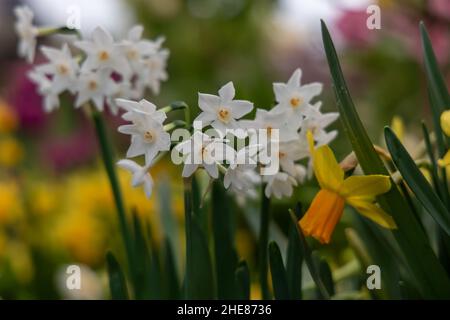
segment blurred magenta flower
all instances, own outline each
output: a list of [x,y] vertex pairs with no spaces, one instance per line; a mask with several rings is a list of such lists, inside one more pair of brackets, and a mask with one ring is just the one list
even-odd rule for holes
[[86,123],[81,129],[65,136],[52,136],[43,141],[41,147],[41,155],[43,163],[47,163],[52,169],[58,172],[66,170],[87,163],[95,157],[97,150],[95,135],[92,128]]
[[376,39],[376,35],[378,34],[377,30],[369,30],[366,26],[368,15],[365,11],[361,10],[344,10],[341,15],[336,22],[336,26],[340,33],[348,44],[358,46],[366,46],[373,43]]
[[450,1],[448,0],[429,0],[428,3],[430,11],[435,15],[444,19],[450,20]]
[[27,75],[30,68],[24,64],[20,64],[12,67],[9,71],[9,74],[12,75],[9,89],[8,87],[9,95],[9,102],[16,112],[20,123],[20,127],[26,130],[38,131],[45,125],[47,116],[45,114],[42,107],[42,98],[37,92],[35,84],[31,82]]

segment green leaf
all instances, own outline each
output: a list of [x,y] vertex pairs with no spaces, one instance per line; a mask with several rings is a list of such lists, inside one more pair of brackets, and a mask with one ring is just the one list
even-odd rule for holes
[[286,271],[287,275],[289,290],[289,294],[291,299],[302,299],[302,275],[303,253],[301,249],[301,245],[299,239],[297,235],[296,226],[291,220],[289,224],[289,229],[287,255]]
[[321,277],[320,272],[312,257],[312,253],[300,228],[298,225],[296,216],[291,209],[290,211],[289,209],[291,221],[295,226],[297,236],[301,245],[302,255],[304,258],[312,278],[316,285],[319,291],[321,296],[325,299],[329,299],[330,295],[325,286]]
[[274,295],[277,300],[289,300],[289,291],[286,272],[283,262],[279,247],[276,243],[272,241],[269,245],[269,255],[270,267],[272,279],[272,283],[274,291]]
[[110,292],[111,290],[111,296],[113,300],[129,300],[128,292],[124,275],[122,270],[118,262],[114,256],[111,252],[107,252],[106,257],[107,266],[109,282]]
[[422,21],[420,24],[420,31],[424,56],[424,60],[428,83],[431,91],[432,96],[436,99],[436,107],[441,111],[438,113],[442,113],[445,110],[450,108],[450,98],[443,75],[440,71],[432,46],[430,39],[425,26]]
[[185,293],[186,299],[211,299],[215,298],[214,281],[210,256],[207,239],[198,223],[196,219],[196,215],[193,214],[192,199],[192,185],[190,179],[185,179],[184,187],[185,189],[185,217],[186,239],[186,263],[185,286]]
[[[335,293],[334,283],[331,270],[326,260],[317,255],[315,251],[312,256],[313,256],[314,265],[315,265],[319,272],[320,276],[327,291],[332,297]],[[325,299],[325,297],[321,295],[321,293],[318,289],[319,298],[321,299]]]
[[264,193],[265,187],[264,184],[261,188],[260,226],[259,236],[258,243],[258,257],[259,277],[262,295],[262,298],[265,300],[271,299],[271,296],[268,284],[268,260],[267,256],[268,250],[269,228],[270,218],[270,199],[266,197]]
[[238,266],[235,272],[235,282],[236,286],[237,298],[241,300],[249,300],[250,298],[250,272],[247,264],[245,261],[241,261]]
[[385,135],[386,143],[392,157],[393,161],[404,179],[416,197],[424,207],[441,227],[450,235],[450,215],[446,208],[432,188],[404,147],[390,128],[386,126],[385,131]]
[[[397,188],[393,187],[389,192],[378,197],[378,201],[385,211],[392,215],[398,227],[393,233],[407,261],[411,274],[424,298],[450,298],[450,282],[432,249],[425,234],[411,212],[405,200]],[[344,130],[352,145],[354,151],[365,174],[377,174],[388,175],[388,171],[375,151],[355,108],[346,84],[334,46],[325,23],[322,20],[322,37],[333,81],[337,104]]]
[[160,273],[163,277],[164,286],[165,290],[165,294],[166,298],[171,300],[180,298],[180,290],[177,272],[174,256],[172,248],[171,241],[167,238],[166,238],[163,249],[163,268],[164,272]]
[[213,225],[214,251],[217,285],[218,299],[231,299],[235,298],[235,292],[236,292],[234,284],[235,272],[238,260],[236,251],[235,251],[233,231],[232,225],[233,225],[232,213],[230,209],[231,200],[228,196],[220,181],[215,181],[213,184],[212,195],[212,219]]

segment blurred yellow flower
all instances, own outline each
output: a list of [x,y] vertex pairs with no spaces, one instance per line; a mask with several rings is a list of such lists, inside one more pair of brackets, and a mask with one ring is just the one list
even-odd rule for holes
[[339,165],[331,149],[326,144],[314,150],[314,142],[312,134],[309,130],[307,135],[313,162],[314,173],[321,189],[314,199],[307,212],[299,222],[300,227],[307,236],[312,236],[322,243],[329,243],[335,227],[342,215],[346,203],[355,208],[358,212],[382,226],[386,228],[396,228],[396,225],[391,216],[386,213],[379,207],[373,203],[377,195],[387,192],[391,186],[389,176],[379,175],[354,176],[344,179],[344,171]]
[[15,139],[11,137],[0,138],[0,167],[4,167],[9,168],[13,167],[20,163],[23,157],[24,152],[22,147],[20,143]]
[[9,133],[13,131],[17,128],[18,124],[18,120],[16,115],[13,110],[5,101],[0,98],[0,134]]
[[[441,115],[440,120],[441,127],[444,133],[449,137],[450,137],[450,110],[446,110],[448,111],[444,111]],[[444,156],[443,158],[438,160],[438,164],[443,167],[450,166],[450,149]]]
[[16,183],[13,180],[3,181],[0,180],[0,226],[10,223],[18,219],[22,214],[23,209],[21,204],[22,202],[20,196],[19,189]]

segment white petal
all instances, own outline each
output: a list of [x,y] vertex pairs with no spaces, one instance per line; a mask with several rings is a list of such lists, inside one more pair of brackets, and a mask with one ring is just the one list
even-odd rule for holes
[[92,33],[92,38],[94,42],[103,46],[109,46],[113,45],[114,41],[113,37],[104,29],[101,27],[99,26],[95,28]]
[[242,117],[252,111],[253,107],[253,103],[243,100],[235,100],[227,104],[231,110],[231,114],[234,119],[238,119]]
[[204,163],[203,166],[210,176],[215,179],[218,178],[219,172],[218,173],[218,168],[216,163],[208,164]]
[[188,177],[192,175],[197,169],[199,165],[197,164],[185,164],[182,173],[182,177]]
[[224,101],[230,101],[234,98],[235,94],[235,89],[233,83],[234,82],[229,82],[219,89],[219,95],[222,99]]
[[144,29],[142,25],[135,25],[129,30],[128,35],[128,39],[134,42],[136,42],[140,40]]
[[198,95],[199,97],[198,101],[199,107],[201,110],[213,113],[216,113],[218,108],[220,105],[220,99],[219,97],[214,95],[208,94],[199,93]]
[[302,72],[300,68],[296,69],[288,81],[287,84],[289,87],[293,87],[297,86],[297,88],[300,84],[302,75]]

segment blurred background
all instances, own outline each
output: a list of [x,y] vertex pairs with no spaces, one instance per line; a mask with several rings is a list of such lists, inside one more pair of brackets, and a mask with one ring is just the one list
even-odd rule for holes
[[[398,116],[396,123],[407,147],[418,145],[414,133],[420,130],[420,120],[429,118],[422,64],[418,24],[420,20],[425,21],[438,59],[445,74],[450,81],[450,1],[442,0],[375,1],[361,0],[54,0],[14,1],[2,0],[0,6],[0,296],[5,299],[38,298],[108,298],[104,265],[105,249],[118,247],[120,239],[116,226],[114,209],[107,179],[97,156],[97,144],[90,121],[80,112],[76,112],[68,105],[51,114],[44,114],[35,86],[25,76],[31,67],[16,56],[17,41],[13,27],[14,22],[13,7],[19,4],[28,4],[35,13],[35,24],[45,26],[65,25],[68,14],[79,9],[82,34],[88,34],[96,25],[102,25],[118,38],[125,36],[128,28],[137,23],[145,25],[145,37],[154,38],[160,35],[166,36],[165,46],[170,49],[168,68],[169,80],[162,84],[161,95],[146,97],[160,108],[175,100],[183,100],[193,107],[192,116],[197,114],[197,92],[215,93],[226,82],[233,80],[239,98],[253,101],[257,107],[270,108],[274,103],[272,82],[285,81],[298,66],[303,70],[303,82],[319,81],[324,83],[323,111],[336,111],[334,99],[320,34],[320,18],[327,22],[338,49],[345,74],[356,105],[373,140],[381,142],[382,128]],[[160,238],[168,219],[164,212],[171,211],[174,225],[181,229],[183,221],[182,187],[178,168],[163,160],[152,173],[159,192],[148,201],[141,190],[132,190],[129,186],[129,176],[119,171],[127,204],[137,208],[137,212],[153,223],[155,242]],[[76,293],[64,290],[61,278],[65,273],[65,264],[83,264],[88,285]],[[255,236],[249,219],[238,224],[236,242],[240,256],[253,261]],[[335,242],[322,251],[330,257],[332,266],[339,266],[351,258],[338,228]],[[124,155],[129,140],[115,131],[121,119],[108,114],[112,138],[119,155]],[[381,30],[369,30],[366,26],[368,4],[378,4],[381,9]],[[340,158],[352,151],[341,131],[332,147]],[[308,202],[317,189],[307,186],[298,189],[295,197]],[[272,210],[275,216],[291,203],[279,201]],[[275,226],[275,235],[283,236],[284,226],[281,217]],[[58,36],[46,41],[58,44]],[[44,61],[38,52],[36,62]],[[175,242],[183,238],[174,236]]]

